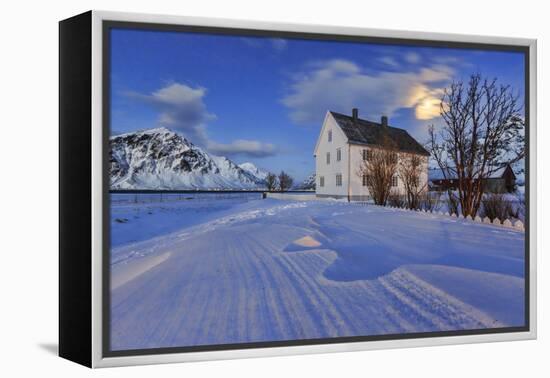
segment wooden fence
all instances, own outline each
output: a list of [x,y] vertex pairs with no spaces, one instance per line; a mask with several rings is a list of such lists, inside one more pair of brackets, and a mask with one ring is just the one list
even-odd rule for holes
[[[430,214],[443,216],[447,216],[453,218],[474,222],[482,224],[489,224],[497,226],[500,226],[517,230],[524,231],[525,229],[524,223],[518,219],[511,220],[511,219],[500,220],[499,218],[495,218],[492,220],[488,217],[481,218],[478,214],[474,217],[469,216],[465,217],[462,215],[458,215],[454,213],[445,212],[439,211],[417,210],[413,210],[399,207],[385,206],[387,208],[403,211],[410,211],[419,213],[424,214]],[[372,206],[376,206],[378,205],[368,204]]]

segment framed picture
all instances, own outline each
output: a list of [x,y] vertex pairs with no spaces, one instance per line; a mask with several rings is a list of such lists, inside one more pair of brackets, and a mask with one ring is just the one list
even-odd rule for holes
[[88,366],[95,367],[527,339],[536,338],[536,191],[536,40],[304,25],[283,24],[91,11],[60,22],[60,356]]

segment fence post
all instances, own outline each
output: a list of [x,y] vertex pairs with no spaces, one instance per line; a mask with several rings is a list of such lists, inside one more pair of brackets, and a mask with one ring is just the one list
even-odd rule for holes
[[514,228],[515,228],[519,230],[524,230],[524,225],[522,221],[520,220],[519,220],[514,223]]

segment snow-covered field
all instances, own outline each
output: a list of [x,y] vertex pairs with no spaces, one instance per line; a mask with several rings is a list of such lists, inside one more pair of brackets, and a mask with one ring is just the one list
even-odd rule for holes
[[147,193],[133,194],[111,194],[111,245],[115,247],[134,242],[146,240],[154,237],[167,234],[174,231],[212,219],[235,206],[253,200],[261,199],[262,193],[203,193],[162,194]]
[[[111,273],[111,342],[113,350],[287,340],[519,326],[524,325],[524,234],[517,231],[448,217],[331,201],[285,201],[270,199],[220,200],[207,201],[176,201],[159,204],[113,202]],[[127,221],[121,223],[113,220],[122,214]]]

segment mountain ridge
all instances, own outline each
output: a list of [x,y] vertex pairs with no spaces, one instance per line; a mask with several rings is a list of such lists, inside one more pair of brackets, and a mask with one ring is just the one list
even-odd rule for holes
[[179,134],[166,128],[160,127],[110,136],[109,145],[110,190],[244,190],[261,189],[265,188],[265,180],[244,169],[226,157],[211,154]]

